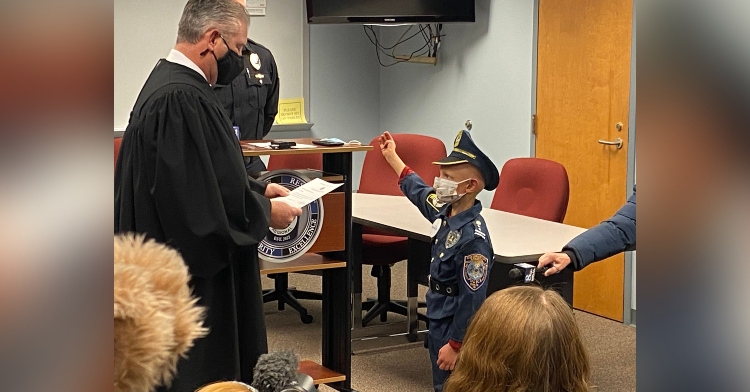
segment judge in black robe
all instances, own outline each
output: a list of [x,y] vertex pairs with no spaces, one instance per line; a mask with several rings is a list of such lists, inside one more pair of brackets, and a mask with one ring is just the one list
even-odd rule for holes
[[192,68],[161,59],[152,71],[141,91],[130,116],[115,171],[115,192],[114,231],[142,233],[175,248],[182,254],[192,276],[191,286],[201,305],[207,308],[206,326],[210,328],[209,336],[196,341],[186,360],[178,361],[177,376],[170,391],[192,391],[204,384],[219,380],[240,380],[251,383],[252,370],[260,354],[267,352],[257,245],[267,233],[271,216],[270,201],[264,196],[265,184],[247,178],[240,148],[229,119],[205,77]]

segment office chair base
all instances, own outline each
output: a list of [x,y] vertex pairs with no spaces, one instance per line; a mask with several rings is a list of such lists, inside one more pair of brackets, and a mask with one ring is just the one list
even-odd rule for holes
[[[401,303],[391,301],[390,295],[391,283],[391,266],[387,264],[383,265],[373,265],[370,275],[377,278],[378,299],[373,301],[369,301],[362,303],[362,310],[368,310],[362,319],[362,326],[364,327],[375,318],[379,316],[381,322],[387,322],[387,313],[391,312],[406,316],[408,311],[408,308],[405,301]],[[427,322],[426,316],[420,315],[417,318]]]
[[263,291],[263,303],[278,301],[278,310],[285,310],[285,305],[289,305],[299,313],[301,321],[305,324],[309,324],[313,322],[313,316],[309,315],[306,308],[299,303],[298,299],[322,299],[321,294],[303,291],[299,291],[288,287],[288,274],[274,274],[274,289]]

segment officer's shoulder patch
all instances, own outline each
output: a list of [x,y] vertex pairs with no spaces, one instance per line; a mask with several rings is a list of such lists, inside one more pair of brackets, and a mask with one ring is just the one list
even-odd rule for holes
[[427,205],[428,205],[437,211],[438,211],[443,207],[444,203],[441,203],[438,199],[437,195],[434,193],[430,193],[427,197],[426,201]]
[[482,287],[482,286],[487,279],[489,267],[489,262],[487,257],[479,253],[474,253],[464,257],[463,276],[464,281],[471,291],[475,291]]

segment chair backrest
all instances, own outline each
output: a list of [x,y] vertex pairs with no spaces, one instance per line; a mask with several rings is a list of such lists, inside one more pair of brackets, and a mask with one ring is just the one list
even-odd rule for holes
[[296,154],[274,155],[270,155],[267,167],[268,170],[289,169],[293,170],[304,169],[311,169],[322,170],[323,166],[323,161],[322,154]]
[[115,137],[114,140],[114,166],[116,166],[116,165],[120,150],[122,141],[122,137]]
[[[432,184],[434,177],[439,177],[439,167],[431,163],[447,156],[445,146],[439,139],[430,136],[413,134],[392,134],[397,147],[397,152],[406,165],[416,172],[426,183]],[[398,184],[399,176],[393,170],[381,154],[378,136],[370,142],[374,149],[366,153],[363,164],[359,188],[360,193],[392,195],[403,195]]]
[[569,182],[567,173],[563,165],[554,161],[538,158],[515,158],[507,161],[502,168],[500,175],[500,180],[491,204],[491,208],[499,210],[537,218],[557,222],[562,222],[566,214],[569,195]]

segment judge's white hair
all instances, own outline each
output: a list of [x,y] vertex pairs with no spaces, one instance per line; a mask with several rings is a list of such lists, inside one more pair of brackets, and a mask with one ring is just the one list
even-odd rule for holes
[[235,34],[241,27],[241,23],[247,24],[248,20],[248,15],[245,8],[236,0],[189,0],[185,6],[178,27],[178,32],[177,43],[187,42],[188,43],[197,43],[206,32],[215,28],[221,33],[227,35]]

